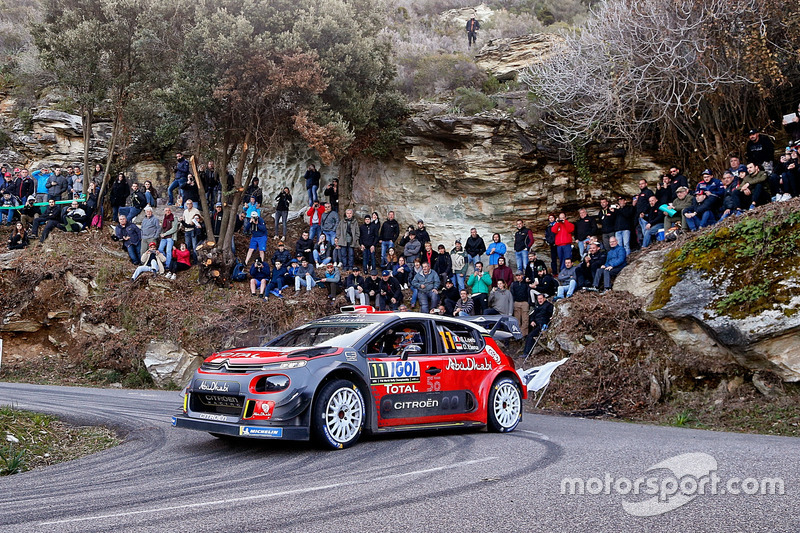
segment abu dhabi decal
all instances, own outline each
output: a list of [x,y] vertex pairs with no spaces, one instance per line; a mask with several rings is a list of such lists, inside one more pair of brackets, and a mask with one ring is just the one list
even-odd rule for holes
[[482,363],[476,362],[475,358],[467,358],[463,363],[451,358],[448,358],[448,362],[445,370],[464,371],[487,371],[492,369],[492,364],[485,357]]
[[236,394],[239,394],[239,383],[232,381],[224,381],[204,379],[195,379],[194,391],[207,392],[212,392]]
[[373,384],[408,383],[416,383],[420,382],[420,366],[418,361],[396,361],[392,362],[369,362],[370,375],[370,379]]
[[278,427],[263,427],[241,426],[239,432],[239,436],[261,437],[274,438],[282,438],[282,428]]

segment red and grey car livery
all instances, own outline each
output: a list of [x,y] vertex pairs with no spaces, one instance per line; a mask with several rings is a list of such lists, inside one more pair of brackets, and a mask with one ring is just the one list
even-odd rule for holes
[[357,442],[363,432],[373,433],[420,429],[488,426],[491,431],[506,432],[514,430],[522,418],[522,401],[526,393],[512,362],[485,329],[468,321],[426,314],[377,312],[363,307],[352,312],[321,318],[285,333],[261,347],[237,349],[218,353],[206,359],[185,390],[183,412],[173,417],[173,426],[210,432],[214,435],[299,440],[314,439],[327,448],[345,448]]

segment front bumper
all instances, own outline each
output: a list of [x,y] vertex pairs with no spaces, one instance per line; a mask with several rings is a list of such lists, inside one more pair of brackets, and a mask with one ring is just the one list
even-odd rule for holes
[[310,436],[309,428],[302,426],[274,426],[248,424],[247,422],[231,423],[191,418],[184,414],[177,414],[172,417],[172,426],[232,436],[251,438],[293,440],[309,440]]

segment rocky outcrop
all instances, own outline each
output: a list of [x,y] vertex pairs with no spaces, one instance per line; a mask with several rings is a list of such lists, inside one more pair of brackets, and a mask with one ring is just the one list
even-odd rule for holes
[[196,354],[189,353],[174,343],[169,341],[162,342],[153,340],[149,344],[145,353],[144,364],[156,384],[160,386],[165,386],[171,383],[180,386],[185,386],[191,378],[194,372],[202,362],[202,358]]
[[[756,241],[748,240],[750,233],[736,228],[755,228],[762,222],[772,226],[771,239],[790,242],[800,235],[798,224],[790,222],[782,211],[793,207],[774,204],[741,221],[728,220],[709,233],[671,245],[660,245],[640,253],[615,281],[614,289],[627,291],[644,299],[645,308],[659,325],[679,346],[704,358],[737,363],[751,370],[772,372],[787,382],[800,381],[800,271],[796,267],[795,251],[782,248],[767,255],[758,254],[744,263],[735,256],[739,250],[764,245],[763,237],[755,237]],[[698,239],[705,239],[704,244],[693,252],[691,247]],[[741,286],[741,280],[746,277],[753,280]],[[762,285],[771,279],[777,283]]]
[[442,24],[456,26],[461,29],[465,28],[467,21],[473,16],[482,24],[489,22],[494,16],[494,11],[488,6],[482,3],[479,6],[459,8],[446,11],[439,15],[439,19]]
[[563,38],[553,34],[532,34],[518,37],[492,40],[485,44],[475,58],[477,66],[495,76],[499,81],[514,80],[519,72],[532,64],[539,63],[549,58],[556,43],[563,41]]

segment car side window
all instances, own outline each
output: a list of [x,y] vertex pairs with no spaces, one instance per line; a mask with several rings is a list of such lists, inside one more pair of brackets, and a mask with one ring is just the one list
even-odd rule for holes
[[484,347],[485,343],[480,332],[466,325],[456,323],[444,322],[437,322],[436,329],[441,341],[442,353],[447,354],[474,353],[478,352]]
[[385,354],[389,356],[400,356],[405,348],[410,345],[415,345],[421,348],[420,354],[431,354],[431,347],[424,323],[417,321],[403,321],[405,322],[395,323],[377,335],[374,340],[370,341],[367,346],[367,354]]

